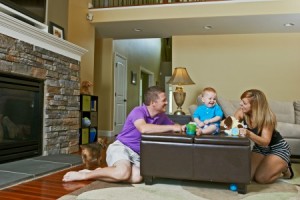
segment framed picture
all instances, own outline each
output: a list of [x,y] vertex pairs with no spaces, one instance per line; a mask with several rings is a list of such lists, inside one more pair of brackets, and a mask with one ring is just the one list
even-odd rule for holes
[[131,72],[131,84],[132,84],[136,85],[137,79],[137,73],[134,73],[132,70]]
[[64,39],[64,28],[63,28],[60,26],[52,22],[49,22],[49,33],[50,33],[59,38]]

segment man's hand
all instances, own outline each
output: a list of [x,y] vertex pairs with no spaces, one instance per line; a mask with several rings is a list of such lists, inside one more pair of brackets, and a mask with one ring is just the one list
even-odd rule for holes
[[181,127],[181,131],[184,132],[186,131],[186,125],[182,125]]
[[184,127],[178,124],[174,124],[176,125],[173,125],[173,131],[176,132],[182,132],[184,129],[181,128]]

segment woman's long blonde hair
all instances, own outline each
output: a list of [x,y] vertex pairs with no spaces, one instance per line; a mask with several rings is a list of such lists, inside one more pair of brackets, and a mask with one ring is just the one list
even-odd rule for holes
[[251,89],[246,91],[242,94],[240,98],[242,99],[246,98],[250,100],[249,101],[251,106],[251,115],[246,113],[244,115],[245,120],[248,125],[251,125],[251,128],[257,128],[258,130],[258,134],[260,135],[263,128],[263,127],[267,127],[271,128],[272,132],[275,128],[277,123],[276,118],[276,117],[270,108],[267,100],[265,95],[262,91],[255,89]]

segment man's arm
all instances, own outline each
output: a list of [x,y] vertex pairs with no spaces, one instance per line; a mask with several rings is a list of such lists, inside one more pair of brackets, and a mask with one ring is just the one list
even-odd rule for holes
[[175,132],[180,132],[184,129],[179,124],[169,125],[164,125],[150,124],[146,123],[144,119],[139,119],[134,122],[135,127],[143,134],[151,133],[166,132],[170,131]]

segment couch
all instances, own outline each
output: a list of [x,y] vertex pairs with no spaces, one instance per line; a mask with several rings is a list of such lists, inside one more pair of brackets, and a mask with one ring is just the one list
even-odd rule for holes
[[[295,157],[300,157],[300,101],[281,101],[269,100],[270,107],[275,114],[277,118],[277,129],[289,144],[291,148],[292,156]],[[234,115],[234,113],[239,107],[240,100],[231,100],[218,96],[217,102],[221,106],[224,113],[225,117]],[[189,111],[192,116],[197,106],[201,104],[201,99],[198,97],[195,104],[189,106]]]
[[155,177],[176,179],[191,180],[215,182],[228,183],[228,185],[233,183],[237,185],[237,191],[243,194],[247,192],[247,186],[251,181],[251,171],[250,157],[251,148],[249,138],[227,137],[221,134],[217,135],[189,136],[181,134],[167,133],[158,133],[156,134],[143,134],[141,142],[141,151],[140,155],[141,161],[141,173],[147,185],[152,184]]

